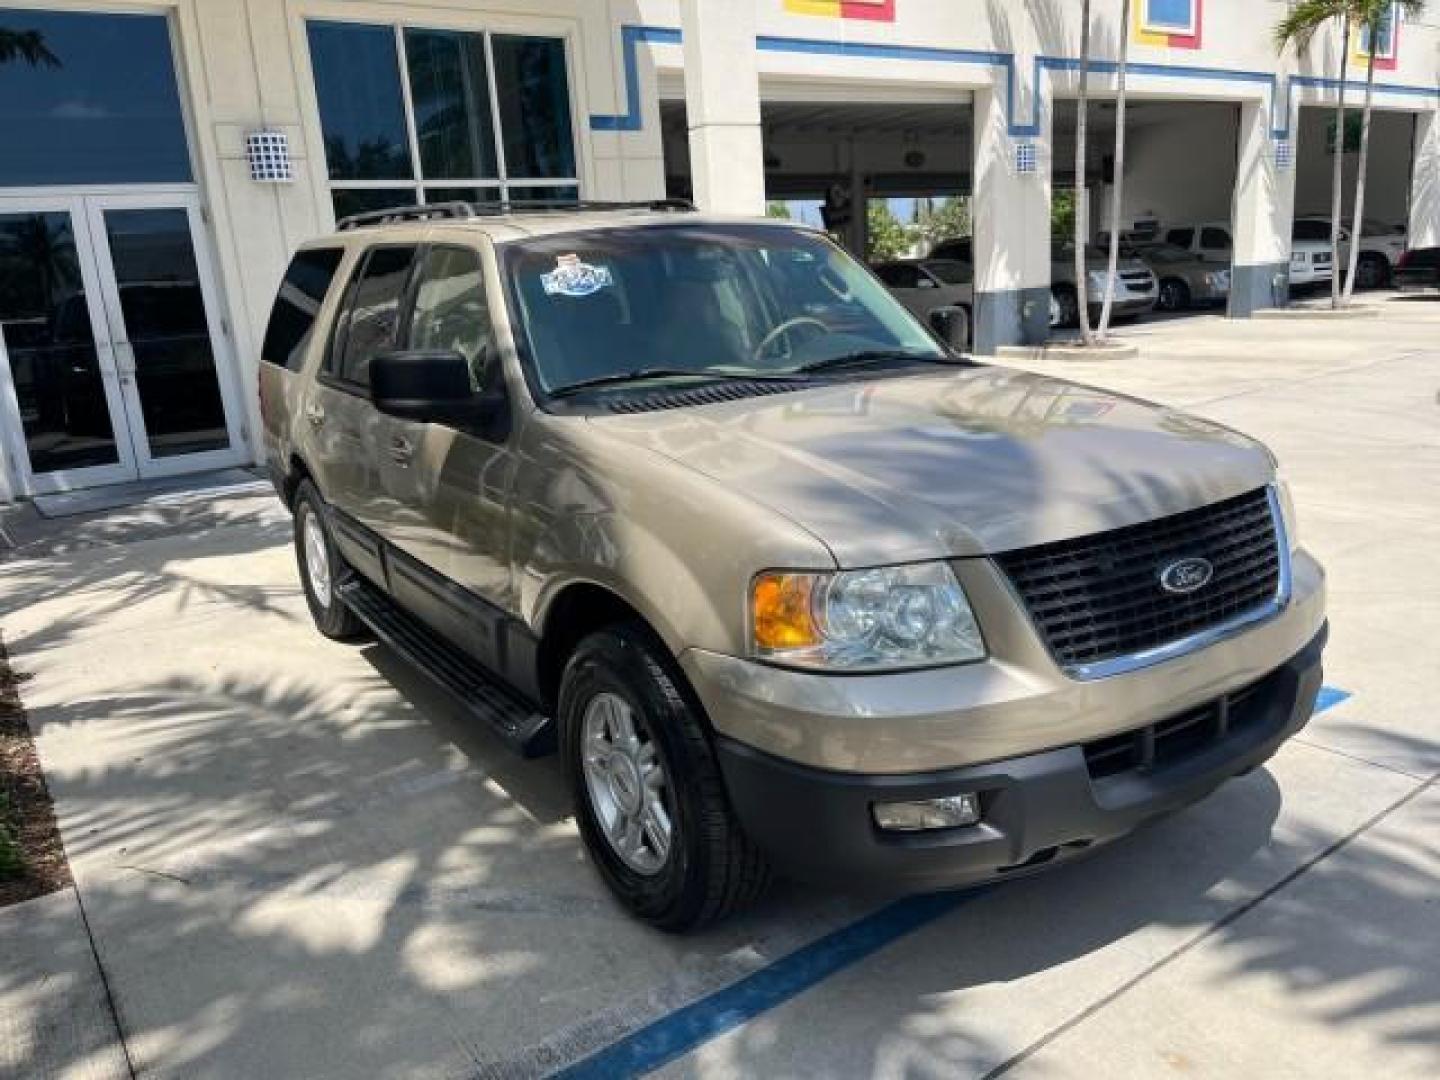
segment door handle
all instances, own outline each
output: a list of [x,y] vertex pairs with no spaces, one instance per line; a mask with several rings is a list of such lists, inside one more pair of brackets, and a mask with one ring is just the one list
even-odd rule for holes
[[312,427],[319,428],[325,422],[325,412],[323,408],[317,404],[312,404],[306,409],[305,418]]
[[389,453],[393,461],[402,467],[408,467],[413,456],[413,446],[409,440],[401,436],[396,436],[390,441]]

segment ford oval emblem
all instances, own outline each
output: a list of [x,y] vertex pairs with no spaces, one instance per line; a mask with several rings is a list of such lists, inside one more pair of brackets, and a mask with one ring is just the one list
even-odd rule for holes
[[1214,573],[1213,563],[1203,558],[1193,557],[1182,559],[1166,566],[1159,571],[1159,583],[1162,589],[1169,593],[1177,595],[1190,595],[1205,587],[1212,580]]

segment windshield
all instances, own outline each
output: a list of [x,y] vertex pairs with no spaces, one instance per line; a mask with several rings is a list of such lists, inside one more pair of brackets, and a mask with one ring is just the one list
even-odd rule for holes
[[924,265],[926,270],[947,285],[962,285],[971,284],[973,280],[973,273],[970,266],[966,263],[956,260],[928,260]]
[[509,243],[503,246],[504,266],[518,323],[539,384],[546,391],[642,372],[742,376],[780,375],[874,352],[895,359],[943,360],[947,355],[921,325],[860,265],[821,236],[788,226],[704,224],[577,232]]

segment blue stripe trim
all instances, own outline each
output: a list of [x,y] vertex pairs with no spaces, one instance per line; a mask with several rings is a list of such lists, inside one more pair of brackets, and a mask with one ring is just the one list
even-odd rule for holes
[[[1002,52],[760,35],[755,42],[759,51],[883,60],[905,60],[1003,69],[1006,77],[1008,134],[1013,138],[1033,138],[1039,135],[1043,76],[1046,71],[1078,72],[1079,59],[1037,56],[1031,75],[1032,117],[1027,123],[1017,119],[1019,78],[1015,56]],[[1337,90],[1340,79],[1295,75],[1285,81],[1283,96],[1279,77],[1273,72],[1131,62],[1127,69],[1133,76],[1247,83],[1267,87],[1270,96],[1272,138],[1290,139],[1295,88]],[[592,131],[640,131],[643,125],[638,70],[638,47],[642,44],[681,44],[681,30],[667,27],[627,25],[620,27],[627,110],[621,114],[593,114],[589,121]],[[1440,99],[1440,88],[1376,83],[1376,93],[1417,98]],[[1119,67],[1115,61],[1092,60],[1090,69],[1098,74],[1115,74]],[[1365,83],[1347,79],[1346,87],[1363,91]]]
[[1313,715],[1317,715],[1348,700],[1353,696],[1350,692],[1335,687],[1323,686],[1318,696]]
[[744,1024],[896,941],[990,891],[986,887],[963,892],[929,894],[903,899],[803,947],[738,982],[664,1016],[558,1074],[569,1079],[601,1080],[642,1075],[658,1068],[722,1034]]

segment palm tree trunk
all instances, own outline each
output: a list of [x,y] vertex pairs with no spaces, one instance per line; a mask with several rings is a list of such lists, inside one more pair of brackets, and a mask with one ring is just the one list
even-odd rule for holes
[[1097,336],[1104,342],[1110,325],[1117,278],[1121,235],[1121,216],[1123,209],[1124,175],[1126,140],[1127,86],[1129,32],[1131,0],[1122,0],[1118,66],[1116,122],[1110,227],[1110,237],[1107,281]]
[[1350,233],[1350,246],[1344,296],[1346,303],[1350,302],[1354,293],[1363,228],[1373,97],[1376,63],[1375,53],[1378,46],[1380,27],[1377,22],[1370,25],[1370,45],[1367,66],[1367,77],[1363,111],[1360,150],[1357,171],[1352,227]]
[[1342,41],[1338,95],[1335,120],[1336,128],[1332,182],[1332,227],[1331,232],[1332,308],[1342,307],[1342,297],[1340,271],[1340,236],[1343,213],[1343,166],[1346,138],[1345,121],[1346,82],[1348,75],[1348,65],[1351,25],[1348,15],[1342,18]]
[[1074,191],[1075,221],[1075,267],[1078,320],[1082,342],[1086,346],[1097,344],[1090,328],[1088,306],[1087,256],[1089,207],[1087,177],[1087,164],[1088,80],[1090,64],[1091,20],[1091,0],[1083,0],[1076,134],[1076,158]]

